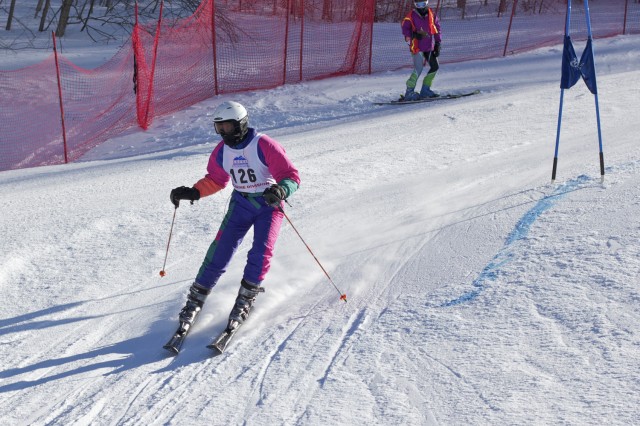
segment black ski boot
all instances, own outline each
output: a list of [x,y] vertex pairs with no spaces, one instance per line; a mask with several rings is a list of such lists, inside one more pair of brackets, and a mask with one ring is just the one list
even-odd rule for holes
[[243,323],[247,318],[258,294],[266,290],[258,285],[253,284],[243,279],[233,308],[230,314],[229,319],[228,329],[232,329]]
[[211,290],[203,287],[194,282],[190,288],[186,304],[181,311],[179,315],[179,327],[171,338],[163,347],[175,355],[179,353],[182,345],[190,329],[193,325],[204,304],[207,297]]
[[179,315],[180,326],[187,331],[194,323],[203,306],[206,299],[211,290],[200,286],[198,283],[194,282],[190,288],[186,304],[182,309]]

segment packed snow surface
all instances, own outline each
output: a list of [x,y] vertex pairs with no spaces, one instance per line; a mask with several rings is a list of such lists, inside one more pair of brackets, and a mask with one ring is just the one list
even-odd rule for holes
[[[640,424],[640,143],[640,53],[637,36],[624,36],[595,42],[605,175],[601,180],[595,98],[581,81],[565,93],[556,182],[550,182],[559,113],[561,46],[504,58],[442,66],[433,88],[443,93],[479,89],[483,93],[462,99],[404,106],[376,106],[371,103],[393,98],[403,91],[408,71],[337,78],[211,99],[179,113],[157,119],[149,131],[134,129],[103,144],[75,164],[0,172],[0,292],[0,425],[177,425],[194,424],[299,425]],[[246,239],[207,302],[199,320],[177,358],[161,348],[174,330],[188,290],[225,212],[231,189],[177,209],[164,279],[160,277],[174,209],[168,198],[171,188],[194,183],[205,174],[209,154],[217,142],[210,115],[219,102],[233,99],[247,106],[252,126],[279,140],[301,172],[302,184],[286,213],[348,301],[344,302],[288,223],[283,227],[271,269],[251,317],[224,354],[216,357],[205,346],[223,328],[237,292],[251,235]]]

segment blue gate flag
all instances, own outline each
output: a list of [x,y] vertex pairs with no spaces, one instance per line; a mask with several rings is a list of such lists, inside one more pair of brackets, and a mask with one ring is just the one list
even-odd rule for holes
[[592,40],[593,39],[589,38],[586,45],[585,50],[582,55],[580,62],[580,68],[583,80],[592,94],[597,94],[596,74],[595,67],[595,63],[593,51]]
[[574,86],[581,77],[593,95],[597,94],[596,76],[592,42],[591,38],[588,39],[586,47],[580,59],[578,59],[571,41],[570,36],[566,35],[564,39],[564,45],[562,61],[561,86],[562,89],[568,89]]
[[569,35],[565,35],[564,40],[564,46],[562,60],[561,87],[563,89],[568,89],[575,85],[581,76],[580,65]]

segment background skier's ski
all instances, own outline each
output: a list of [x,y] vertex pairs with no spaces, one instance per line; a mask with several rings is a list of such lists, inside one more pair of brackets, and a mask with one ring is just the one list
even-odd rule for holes
[[374,102],[375,105],[387,105],[406,104],[410,104],[430,102],[452,99],[456,99],[470,96],[475,95],[480,93],[480,90],[476,90],[471,92],[442,94],[436,97],[414,100],[405,100],[402,94],[398,100],[387,101],[381,102]]

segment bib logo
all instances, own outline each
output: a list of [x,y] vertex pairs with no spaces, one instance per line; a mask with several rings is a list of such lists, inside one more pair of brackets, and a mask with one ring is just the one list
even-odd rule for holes
[[233,168],[248,168],[249,166],[248,160],[244,157],[241,155],[239,156],[234,158],[233,161]]

